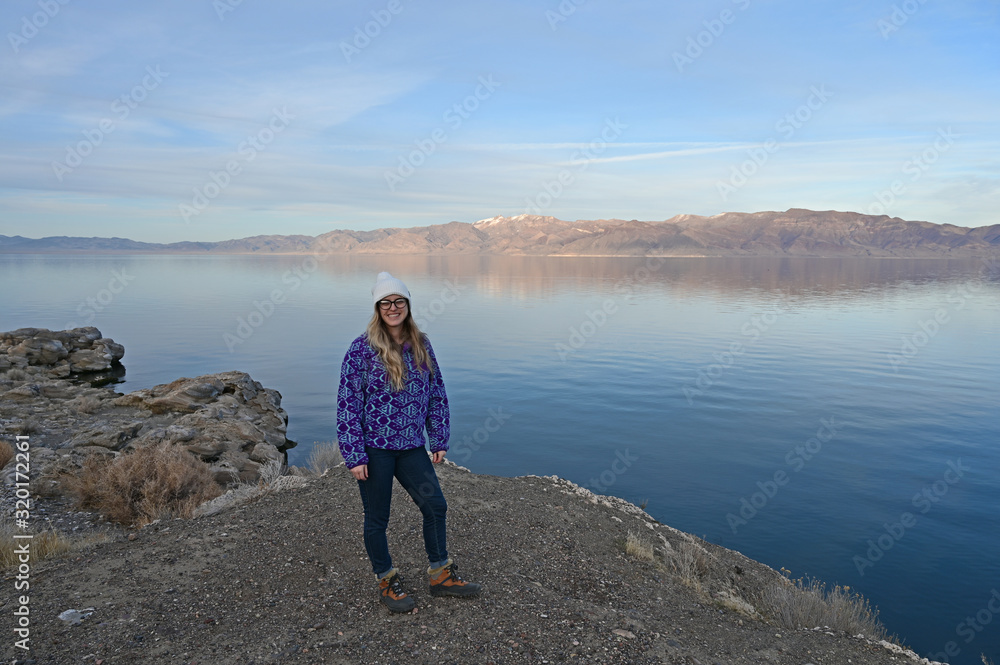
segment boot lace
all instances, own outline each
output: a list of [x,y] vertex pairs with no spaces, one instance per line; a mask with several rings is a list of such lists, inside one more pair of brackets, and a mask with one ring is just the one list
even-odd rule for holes
[[396,597],[401,597],[406,595],[402,587],[400,575],[397,572],[388,582],[388,587]]
[[461,579],[457,573],[457,564],[452,562],[446,569],[449,575],[443,579],[447,580],[449,577],[456,583],[461,584],[465,584],[465,581]]

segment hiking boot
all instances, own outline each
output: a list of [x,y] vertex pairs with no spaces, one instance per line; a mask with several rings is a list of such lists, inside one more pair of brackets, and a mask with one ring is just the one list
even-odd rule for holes
[[415,604],[414,600],[403,591],[401,584],[401,579],[398,572],[394,572],[379,581],[379,585],[380,601],[387,606],[390,611],[397,613],[409,612],[414,608]]
[[430,591],[432,596],[446,596],[469,597],[479,594],[481,590],[481,584],[461,580],[456,571],[457,565],[452,562],[434,571],[429,571],[430,577]]

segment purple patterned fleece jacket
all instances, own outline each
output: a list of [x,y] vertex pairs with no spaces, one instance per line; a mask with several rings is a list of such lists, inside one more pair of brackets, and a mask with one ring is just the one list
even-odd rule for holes
[[338,395],[337,428],[339,446],[348,468],[369,463],[365,447],[394,450],[405,450],[425,445],[424,434],[426,430],[432,452],[447,450],[450,431],[448,401],[440,369],[429,341],[424,337],[426,346],[434,365],[433,374],[418,371],[409,345],[405,345],[403,354],[406,370],[405,388],[398,392],[393,391],[385,369],[376,350],[367,342],[367,336],[363,334],[352,342],[343,361]]

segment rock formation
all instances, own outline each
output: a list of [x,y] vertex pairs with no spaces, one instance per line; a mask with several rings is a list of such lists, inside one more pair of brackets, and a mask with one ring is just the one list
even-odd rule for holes
[[123,346],[101,336],[100,331],[92,326],[65,331],[50,331],[46,329],[26,328],[0,334],[0,371],[6,371],[12,368],[26,369],[37,368],[32,374],[42,373],[49,378],[65,378],[75,373],[109,371],[118,365],[125,352]]
[[[210,465],[219,484],[256,480],[261,467],[271,461],[286,462],[286,450],[296,444],[286,438],[287,415],[280,405],[281,394],[260,384],[243,372],[233,371],[188,378],[122,395],[104,384],[125,374],[120,362],[125,349],[93,327],[62,331],[26,328],[0,334],[0,432],[6,435],[30,435],[32,471],[38,490],[58,492],[57,476],[77,470],[90,455],[111,456],[162,443],[182,446]],[[3,470],[4,481],[9,482],[14,470],[13,463]]]

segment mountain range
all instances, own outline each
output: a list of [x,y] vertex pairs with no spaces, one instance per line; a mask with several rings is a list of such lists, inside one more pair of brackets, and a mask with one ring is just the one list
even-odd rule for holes
[[121,238],[48,237],[39,239],[0,235],[0,253],[163,253],[280,254],[332,253],[337,254],[418,254],[423,255],[476,254],[586,256],[751,256],[963,258],[1000,255],[1000,224],[972,228],[849,212],[791,209],[784,212],[726,213],[708,217],[682,214],[660,222],[615,219],[566,221],[554,217],[523,214],[511,217],[498,216],[471,223],[457,222],[410,228],[387,228],[370,231],[334,230],[317,236],[293,235],[266,235],[216,242],[145,243]]

